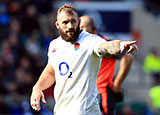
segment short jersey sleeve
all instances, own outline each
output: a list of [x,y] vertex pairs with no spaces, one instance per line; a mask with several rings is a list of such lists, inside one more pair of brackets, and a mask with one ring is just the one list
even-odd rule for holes
[[53,41],[51,41],[51,42],[48,49],[48,55],[47,53],[48,57],[48,63],[51,64],[51,56],[53,55],[51,55],[54,49],[53,46]]
[[101,44],[105,42],[107,42],[107,41],[97,35],[94,35],[93,38],[95,41],[94,42],[95,44],[94,51],[97,55],[97,56],[101,57],[99,54],[98,50],[100,45]]

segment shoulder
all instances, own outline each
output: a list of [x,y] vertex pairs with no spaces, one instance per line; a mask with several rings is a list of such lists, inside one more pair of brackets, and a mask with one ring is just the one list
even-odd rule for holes
[[[84,30],[83,30],[80,35],[79,37],[80,39],[84,39],[96,40],[96,38],[99,39],[101,39],[101,37],[95,34],[91,34]],[[93,38],[94,38],[95,39],[93,39]]]
[[61,41],[61,37],[60,36],[58,37],[57,38],[52,40],[50,43],[50,45],[53,44],[55,44]]
[[91,34],[84,30],[80,33],[79,38],[80,39],[84,38],[88,38],[92,35]]
[[108,37],[102,34],[97,33],[99,34],[97,35],[108,41],[111,41]]

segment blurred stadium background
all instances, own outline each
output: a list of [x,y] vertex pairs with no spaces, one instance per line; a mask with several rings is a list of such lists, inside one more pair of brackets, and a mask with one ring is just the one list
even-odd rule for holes
[[[156,47],[158,54],[160,53],[160,8],[160,0],[87,0],[68,0],[64,1],[60,0],[1,0],[0,3],[0,114],[19,115],[34,115],[32,114],[48,115],[52,114],[52,111],[54,103],[52,91],[53,87],[45,91],[47,102],[46,106],[42,104],[42,110],[38,112],[33,111],[30,107],[29,100],[32,88],[42,71],[47,61],[47,53],[49,42],[58,36],[58,32],[54,24],[56,17],[56,12],[57,8],[65,3],[72,3],[77,9],[79,13],[79,16],[84,15],[90,15],[95,20],[98,32],[102,33],[111,39],[130,40],[136,40],[139,47],[139,53],[133,52],[134,60],[131,70],[128,75],[128,76],[123,85],[124,97],[124,102],[118,104],[116,109],[120,115],[152,115],[149,98],[149,91],[153,84],[153,80],[150,74],[146,74],[143,70],[143,66],[144,60],[152,47]],[[119,61],[117,63],[116,71],[118,69]]]

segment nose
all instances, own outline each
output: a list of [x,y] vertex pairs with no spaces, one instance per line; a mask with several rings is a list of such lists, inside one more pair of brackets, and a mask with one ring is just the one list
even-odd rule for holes
[[70,21],[67,25],[67,26],[69,29],[73,28],[73,25]]

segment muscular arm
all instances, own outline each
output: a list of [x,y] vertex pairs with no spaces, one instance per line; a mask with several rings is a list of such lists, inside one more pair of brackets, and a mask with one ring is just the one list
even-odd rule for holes
[[38,111],[41,109],[40,105],[40,101],[41,99],[43,103],[46,103],[45,96],[44,98],[43,90],[44,90],[50,87],[55,81],[55,74],[54,70],[50,64],[47,64],[45,68],[40,76],[38,81],[37,82],[34,86],[32,90],[32,92],[31,96],[30,101],[32,108]]
[[[126,49],[128,54],[129,53],[135,49],[138,50],[137,46],[135,45],[136,41],[126,41],[116,40],[112,40],[114,41],[104,42],[103,43],[99,45],[98,50],[99,55],[104,58],[106,58],[110,57],[114,55],[118,55],[125,51]],[[134,44],[136,47],[133,47]]]
[[119,92],[121,91],[121,85],[125,79],[127,75],[130,70],[132,63],[133,59],[132,55],[128,54],[125,54],[121,59],[120,64],[120,68],[118,73],[114,81],[113,86],[113,90],[112,88],[113,92],[116,92],[114,93]]
[[101,44],[100,45],[98,49],[98,51],[101,57],[106,58],[111,57],[111,56],[120,54],[121,51],[120,46],[120,40],[115,40],[113,41],[105,42]]
[[47,64],[45,68],[41,74],[39,79],[33,88],[33,89],[37,89],[36,88],[43,90],[42,91],[48,88],[52,85],[53,85],[53,84],[55,80],[55,73],[51,65],[49,64]]

